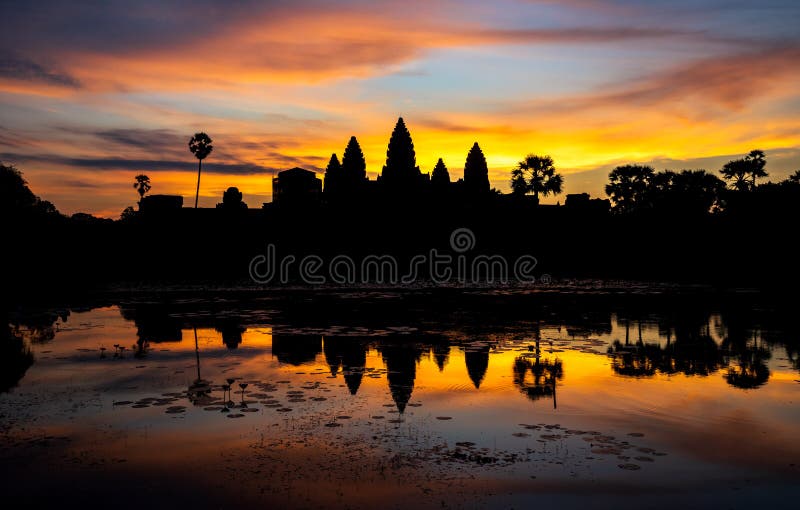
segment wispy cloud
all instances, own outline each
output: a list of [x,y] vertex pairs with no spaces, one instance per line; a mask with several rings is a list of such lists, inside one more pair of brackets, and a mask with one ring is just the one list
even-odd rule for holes
[[75,78],[67,73],[48,68],[32,60],[23,58],[19,58],[6,54],[0,54],[0,78],[8,79],[26,82],[40,83],[51,86],[61,86],[76,89],[81,87],[81,83]]
[[134,148],[147,152],[161,152],[167,150],[171,151],[181,147],[181,143],[185,145],[189,141],[189,136],[181,136],[169,129],[114,128],[116,129],[97,130],[90,133],[102,140],[112,144]]
[[581,112],[601,110],[617,110],[622,107],[635,108],[660,107],[668,104],[673,109],[691,103],[696,110],[696,114],[708,118],[710,106],[733,110],[742,108],[755,98],[770,95],[776,89],[785,88],[800,77],[800,45],[790,45],[732,54],[702,58],[651,74],[609,85],[598,91],[530,101],[524,106],[517,103],[508,106],[509,111],[519,112],[521,107],[525,110],[555,113]]
[[[383,4],[385,9],[367,8],[362,2],[344,2],[333,8],[300,3],[231,4],[222,9],[209,1],[187,10],[178,4],[111,2],[101,6],[68,8],[53,2],[34,11],[21,5],[5,9],[11,22],[0,41],[21,47],[31,58],[48,54],[94,90],[183,89],[201,84],[224,87],[234,84],[284,82],[288,80],[309,82],[346,77],[404,73],[400,66],[436,49],[508,45],[571,45],[702,41],[730,43],[732,39],[705,31],[657,25],[605,24],[598,26],[580,20],[571,26],[504,26],[460,17],[449,3],[414,2],[403,10],[403,24],[396,23],[397,6]],[[30,61],[8,61],[9,72],[75,88],[80,81],[71,75],[48,70]],[[210,16],[202,31],[195,30],[197,13]]]
[[[185,171],[189,172],[197,170],[193,161],[167,160],[130,159],[117,157],[96,158],[64,157],[52,155],[30,155],[6,152],[0,154],[0,160],[16,163],[34,163],[81,168],[93,171],[113,170],[158,171]],[[251,163],[222,163],[208,162],[203,165],[203,172],[231,175],[246,175],[269,174],[284,168],[269,167]]]

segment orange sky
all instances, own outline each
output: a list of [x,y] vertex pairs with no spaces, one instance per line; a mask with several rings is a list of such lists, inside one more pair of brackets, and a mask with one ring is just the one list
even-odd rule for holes
[[197,170],[185,143],[195,131],[207,131],[216,143],[201,184],[201,206],[214,206],[227,186],[239,186],[251,208],[271,199],[271,174],[293,166],[322,169],[333,151],[340,155],[350,135],[359,137],[373,179],[382,169],[389,133],[401,114],[412,132],[420,168],[427,173],[441,156],[455,178],[460,177],[468,148],[477,140],[487,156],[492,186],[507,191],[509,171],[527,152],[550,154],[565,177],[566,191],[600,195],[609,169],[619,163],[644,162],[661,169],[703,168],[716,172],[724,162],[757,147],[767,151],[769,176],[777,181],[800,167],[800,101],[800,42],[795,31],[800,8],[791,2],[771,1],[759,7],[731,7],[715,2],[576,1],[563,3],[512,0],[488,4],[467,1],[238,3],[232,6],[200,1],[191,12],[168,2],[113,3],[68,8],[55,1],[32,6],[7,1],[0,9],[10,28],[3,33],[0,55],[0,159],[21,169],[35,191],[66,213],[82,211],[113,217],[138,199],[132,187],[133,176],[143,171],[151,177],[154,192],[193,195]]

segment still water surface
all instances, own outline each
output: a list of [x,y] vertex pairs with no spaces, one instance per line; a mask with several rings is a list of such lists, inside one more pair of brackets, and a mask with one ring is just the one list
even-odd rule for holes
[[791,312],[749,297],[584,293],[517,295],[485,290],[473,292],[332,292],[324,295],[134,297],[93,302],[79,306],[18,310],[10,315],[9,346],[0,405],[4,494],[50,504],[65,498],[85,506],[198,505],[202,507],[252,507],[268,505],[297,508],[366,507],[509,508],[535,505],[658,508],[681,504],[741,507],[767,503],[793,508],[800,493],[800,405],[800,343]]

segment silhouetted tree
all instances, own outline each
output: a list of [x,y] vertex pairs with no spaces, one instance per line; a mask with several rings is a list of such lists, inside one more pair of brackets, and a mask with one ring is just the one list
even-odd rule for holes
[[148,175],[140,174],[135,177],[135,181],[133,185],[139,195],[141,200],[147,192],[149,192],[151,188],[151,183]]
[[530,154],[524,158],[512,172],[512,179],[511,183],[512,189],[515,194],[522,194],[533,193],[538,204],[539,195],[546,196],[551,194],[556,195],[562,193],[563,181],[562,176],[556,172],[553,159],[549,156],[541,156]]
[[739,159],[730,161],[724,165],[720,172],[725,180],[728,181],[732,188],[738,191],[748,191],[750,188],[750,184],[747,179],[748,170],[750,165],[743,159]]
[[750,166],[748,173],[751,179],[751,186],[754,190],[756,186],[756,179],[765,177],[768,175],[765,169],[766,163],[766,154],[761,150],[752,150],[745,158],[745,160]]
[[613,169],[609,176],[609,183],[605,188],[606,193],[614,203],[614,210],[620,212],[630,212],[641,206],[646,202],[646,197],[650,180],[655,172],[651,166],[633,165],[623,165]]
[[677,173],[668,170],[654,174],[650,179],[647,192],[648,198],[648,206],[658,210],[683,211],[695,214],[702,214],[721,207],[721,197],[725,189],[725,182],[704,170],[684,170]]
[[123,221],[129,221],[133,219],[136,215],[136,211],[135,210],[132,206],[129,206],[124,209],[120,215],[120,220]]
[[753,150],[744,158],[730,161],[724,165],[721,171],[723,178],[731,184],[732,188],[738,191],[753,191],[756,187],[756,179],[768,176],[765,170],[766,160],[765,153],[760,150]]
[[401,189],[406,191],[419,184],[421,173],[416,163],[415,151],[411,135],[404,122],[403,118],[399,117],[391,135],[387,150],[387,158],[381,174],[381,181],[391,189]]
[[27,183],[19,170],[12,166],[0,164],[0,216],[12,216],[16,219],[23,217],[60,217],[60,214],[52,203],[41,199],[30,190]]
[[788,177],[787,181],[792,183],[799,184],[800,184],[800,170],[798,170]]
[[469,152],[465,163],[464,172],[464,186],[468,193],[485,193],[489,191],[490,185],[488,175],[488,166],[484,154],[476,141]]
[[510,184],[511,185],[512,195],[521,197],[528,193],[528,183],[524,176],[520,173],[516,173],[516,169],[512,172],[512,176]]
[[191,153],[193,153],[198,160],[198,173],[196,194],[195,209],[198,207],[199,191],[202,160],[206,158],[213,150],[212,140],[208,135],[203,132],[198,132],[190,140],[188,145]]
[[3,210],[16,211],[33,208],[39,200],[29,188],[21,173],[15,167],[11,166],[0,165],[0,206]]
[[439,158],[435,166],[431,175],[431,185],[434,190],[439,191],[446,191],[450,184],[450,177],[449,172],[442,159],[443,158]]

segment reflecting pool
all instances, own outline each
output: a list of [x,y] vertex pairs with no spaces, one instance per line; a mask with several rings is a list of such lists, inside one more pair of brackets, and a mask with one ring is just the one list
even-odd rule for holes
[[791,306],[750,294],[730,295],[662,290],[516,292],[505,289],[165,293],[113,296],[57,306],[21,307],[7,312],[3,335],[0,425],[4,494],[33,503],[128,507],[179,505],[202,507],[362,508],[522,508],[537,505],[656,508],[681,505],[794,507],[800,492],[800,337]]

